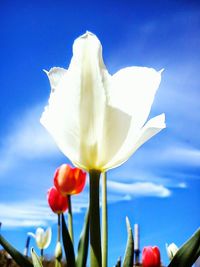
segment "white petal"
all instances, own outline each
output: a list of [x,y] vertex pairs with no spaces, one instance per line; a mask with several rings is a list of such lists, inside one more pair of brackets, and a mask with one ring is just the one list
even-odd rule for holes
[[145,125],[140,131],[136,132],[133,127],[131,127],[128,135],[127,138],[122,147],[115,157],[105,166],[106,169],[110,169],[116,167],[120,165],[124,162],[143,144],[159,132],[166,127],[165,120],[165,116],[166,115],[162,114],[160,115],[155,117],[148,121]]
[[157,71],[151,68],[141,67],[128,67],[121,70],[114,74],[112,78],[112,84],[111,89],[109,93],[111,105],[120,109],[125,112],[129,114],[133,117],[133,122],[136,128],[138,129],[142,127],[147,119],[154,99],[155,94],[159,86],[161,79],[161,71],[157,72]]
[[59,67],[53,67],[55,68],[51,68],[50,71],[48,71],[44,70],[44,71],[47,75],[49,79],[51,87],[52,92],[54,92],[58,86],[61,80],[66,73],[68,71],[64,69]]
[[50,227],[46,230],[44,237],[43,244],[43,248],[46,249],[50,244],[52,236],[52,231]]
[[39,227],[38,229],[37,227],[36,234],[35,233],[36,237],[35,240],[38,247],[38,248],[43,249],[43,244],[44,234],[44,230],[43,229]]
[[100,147],[99,148],[99,154],[98,161],[94,164],[93,162],[93,166],[97,169],[101,169],[99,170],[103,171],[104,167],[117,153],[123,144],[126,139],[131,123],[131,116],[115,108],[108,106],[106,106],[104,117],[104,124],[101,130],[102,135],[100,139],[99,140]]
[[172,259],[175,255],[179,249],[176,245],[175,243],[171,243],[170,245],[166,244],[166,248],[169,259],[172,260]]
[[73,63],[76,62],[76,66],[79,66],[81,73],[80,107],[80,121],[80,150],[81,154],[80,157],[85,165],[89,165],[94,166],[98,162],[99,154],[99,140],[101,136],[102,131],[105,108],[106,97],[105,86],[106,73],[103,62],[102,57],[102,50],[101,45],[98,39],[94,35],[87,33],[76,41],[73,48],[74,52]]
[[149,120],[142,129],[141,132],[140,136],[135,146],[135,150],[138,149],[138,148],[152,137],[162,130],[162,129],[166,128],[165,119],[165,114],[161,114]]
[[69,68],[60,81],[54,93],[51,93],[49,101],[49,105],[45,110],[41,118],[41,122],[51,134],[62,152],[73,162],[77,165],[80,165],[87,169],[88,163],[92,158],[94,163],[98,161],[99,149],[100,146],[98,142],[101,137],[101,133],[103,126],[106,97],[106,93],[105,89],[107,85],[109,77],[102,60],[102,48],[100,43],[96,36],[90,33],[87,33],[80,37],[74,42],[73,51],[73,57]]

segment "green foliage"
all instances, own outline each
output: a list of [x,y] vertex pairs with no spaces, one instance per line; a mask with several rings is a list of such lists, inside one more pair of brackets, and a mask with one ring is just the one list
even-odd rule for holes
[[67,266],[73,267],[77,266],[75,264],[75,257],[73,245],[71,238],[69,234],[65,220],[63,213],[62,216],[62,236],[64,249],[66,257],[67,262]]
[[31,250],[31,254],[34,267],[43,267],[42,263],[40,259],[37,255],[33,248]]
[[55,267],[62,267],[61,261],[58,261],[60,260],[55,259]]
[[86,213],[85,219],[85,223],[84,223],[82,232],[80,238],[78,246],[78,253],[76,261],[76,267],[84,267],[86,266],[88,250],[89,238],[89,208]]
[[17,250],[0,234],[0,243],[5,250],[7,251],[20,267],[33,267],[32,263],[22,254]]
[[173,258],[168,266],[169,267],[191,267],[200,255],[200,229],[198,229],[189,240],[186,241],[183,245],[178,251]]
[[123,267],[132,267],[133,265],[134,249],[134,243],[132,231],[128,217],[126,217],[126,223],[128,236],[126,248],[125,254],[124,258]]

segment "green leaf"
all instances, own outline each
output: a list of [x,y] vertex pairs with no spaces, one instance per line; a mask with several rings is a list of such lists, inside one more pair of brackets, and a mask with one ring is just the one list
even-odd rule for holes
[[116,267],[121,267],[121,258],[120,256],[115,266]]
[[40,259],[37,255],[33,248],[31,250],[31,254],[34,267],[43,267],[42,263]]
[[183,245],[178,251],[173,258],[168,266],[169,267],[191,267],[195,262],[200,255],[200,229],[198,229],[189,240],[186,241]]
[[32,263],[26,258],[28,257],[26,257],[17,250],[0,234],[0,243],[3,247],[11,256],[20,267],[33,267]]
[[65,220],[63,213],[62,215],[62,236],[64,249],[66,257],[67,262],[67,266],[74,267],[75,267],[75,257],[74,250],[71,238],[68,231]]
[[128,217],[126,217],[126,223],[128,236],[126,248],[125,254],[124,258],[123,267],[132,267],[133,265],[134,249],[134,244],[132,231]]
[[80,238],[78,246],[78,253],[76,261],[76,267],[85,267],[86,265],[88,252],[89,236],[89,208],[86,213],[85,220],[85,221],[82,232]]
[[60,261],[56,259],[55,262],[55,267],[62,267],[62,265],[61,261]]

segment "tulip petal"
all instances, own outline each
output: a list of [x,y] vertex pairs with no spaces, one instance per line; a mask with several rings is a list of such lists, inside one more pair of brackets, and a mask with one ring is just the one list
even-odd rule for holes
[[68,71],[64,69],[59,67],[53,67],[55,68],[51,68],[50,71],[48,71],[44,70],[44,71],[47,75],[49,79],[51,87],[52,92],[54,92],[58,86],[61,80],[66,73]]
[[101,155],[99,163],[98,161],[98,166],[100,166],[101,170],[103,170],[105,165],[117,154],[119,150],[122,146],[127,137],[128,132],[131,125],[131,116],[117,109],[110,106],[107,106],[106,108],[104,120],[104,126],[102,130],[102,139],[100,140],[101,146]]
[[[78,104],[75,96],[73,96],[74,86],[70,86],[71,80],[67,72],[66,72],[56,89],[51,91],[49,101],[49,105],[45,107],[45,109],[41,117],[40,121],[43,126],[47,129],[54,139],[61,151],[71,159],[72,157],[74,160],[74,157],[78,148],[78,139],[77,120],[75,117],[77,112],[73,111]],[[49,76],[50,81],[51,80],[51,76]],[[74,105],[71,105],[73,101]]]
[[137,149],[152,137],[158,133],[159,132],[166,127],[165,120],[165,114],[161,114],[149,120],[142,129],[140,135],[140,136],[138,139],[133,152]]
[[112,76],[112,84],[109,93],[111,105],[118,108],[123,111],[129,114],[133,117],[133,122],[136,128],[141,128],[144,124],[149,114],[154,98],[156,92],[159,86],[161,79],[161,71],[158,72],[152,68],[140,67],[128,67],[123,69],[122,69]]
[[155,117],[149,120],[142,129],[137,132],[134,129],[134,124],[132,127],[129,131],[127,138],[119,152],[117,154],[110,163],[109,163],[104,167],[107,169],[113,168],[120,165],[124,162],[142,145],[152,137],[162,130],[162,129],[166,127],[165,122],[165,114],[161,114],[161,115]]
[[179,249],[176,245],[175,243],[171,243],[170,245],[166,244],[166,249],[169,260],[171,261],[172,259],[175,255]]
[[42,248],[46,249],[50,244],[52,236],[52,231],[50,227],[48,228],[47,229],[44,236],[44,247]]
[[109,77],[104,65],[102,57],[102,48],[100,43],[96,36],[90,33],[87,33],[80,38],[79,37],[75,43],[73,49],[75,55],[72,60],[73,65],[76,64],[76,69],[78,65],[81,77],[80,81],[81,83],[79,108],[80,108],[79,118],[80,126],[80,130],[79,134],[80,138],[80,157],[82,160],[84,165],[90,167],[90,166],[94,167],[98,165],[98,161],[101,154],[100,152],[101,148],[99,140],[101,139],[102,134],[102,130],[104,126],[104,120],[106,100],[106,88]]
[[49,104],[46,108],[41,118],[41,122],[50,133],[63,153],[75,164],[87,168],[87,164],[92,158],[95,163],[97,157],[92,155],[98,155],[98,140],[103,126],[104,108],[106,99],[105,86],[106,88],[107,78],[110,77],[105,68],[102,58],[102,48],[100,43],[96,36],[90,33],[87,33],[75,40],[73,48],[73,57],[67,72],[62,71],[62,77],[57,85],[57,79],[52,79],[57,72],[60,72],[58,69],[51,71],[48,73],[52,86],[56,85],[56,89],[51,94],[49,100]]
[[44,247],[43,243],[44,235],[44,230],[43,229],[39,227],[40,228],[37,228],[35,236],[36,236],[35,240],[37,244],[38,248],[43,249]]

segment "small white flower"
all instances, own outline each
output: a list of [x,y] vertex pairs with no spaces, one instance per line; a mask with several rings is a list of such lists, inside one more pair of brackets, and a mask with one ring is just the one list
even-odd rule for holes
[[33,237],[34,238],[39,249],[46,249],[50,244],[52,235],[52,231],[50,227],[45,231],[43,231],[45,230],[44,229],[40,228],[40,227],[36,229],[36,233],[35,234],[30,232],[27,234]]
[[172,260],[173,256],[174,257],[178,250],[178,248],[175,243],[171,243],[170,245],[166,244],[166,248],[169,259]]
[[102,47],[100,42],[96,36],[89,32],[87,32],[75,40],[73,47],[73,56],[70,65],[68,69],[57,68],[53,68],[49,71],[45,71],[50,81],[51,91],[49,103],[41,117],[41,122],[52,136],[60,149],[75,165],[88,171],[93,170],[104,171],[118,166],[125,162],[139,147],[165,127],[165,118],[164,113],[147,121],[155,95],[161,80],[161,71],[157,71],[153,68],[139,67],[131,67],[123,68],[113,75],[109,74],[103,61],[102,54]]

